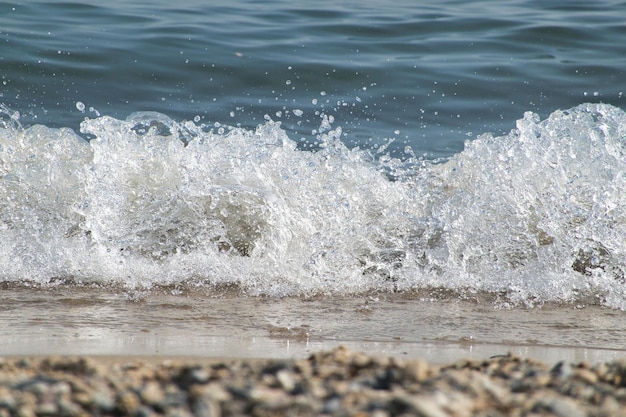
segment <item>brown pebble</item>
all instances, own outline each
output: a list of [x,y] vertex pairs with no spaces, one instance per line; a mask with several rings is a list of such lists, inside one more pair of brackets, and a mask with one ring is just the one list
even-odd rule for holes
[[121,393],[118,400],[118,406],[123,413],[130,415],[135,415],[140,407],[140,402],[138,397],[131,391],[127,391]]
[[595,384],[598,380],[598,376],[592,371],[586,368],[582,368],[578,369],[575,369],[572,374],[573,377],[577,379],[581,380],[589,384]]
[[405,372],[409,379],[414,382],[422,382],[433,375],[435,372],[431,372],[431,368],[429,364],[424,361],[419,359],[415,359],[407,362],[404,367]]
[[151,381],[146,383],[146,384],[141,390],[139,394],[141,399],[148,405],[154,405],[158,404],[162,401],[164,396],[163,391],[160,385],[157,382]]

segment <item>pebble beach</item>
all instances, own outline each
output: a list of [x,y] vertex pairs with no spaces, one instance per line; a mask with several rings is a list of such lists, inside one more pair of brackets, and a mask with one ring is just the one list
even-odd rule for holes
[[536,360],[509,355],[501,355],[479,360],[461,360],[445,365],[435,365],[419,359],[376,356],[358,352],[340,346],[332,350],[316,352],[303,359],[173,359],[113,357],[7,357],[0,359],[0,416],[231,416],[360,415],[389,416],[412,415],[433,417],[446,416],[626,416],[626,360],[592,364],[583,362],[547,364]]
[[292,1],[21,1],[0,2],[0,416],[366,416],[620,416],[626,413],[626,38],[623,0],[586,2],[518,0],[506,1]]

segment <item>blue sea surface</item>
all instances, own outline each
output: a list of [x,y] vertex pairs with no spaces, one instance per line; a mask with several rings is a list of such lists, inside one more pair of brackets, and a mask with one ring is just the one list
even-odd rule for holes
[[[81,1],[0,1],[0,102],[21,114],[22,123],[77,128],[82,119],[95,113],[123,118],[136,111],[158,111],[176,120],[199,118],[204,122],[250,127],[263,123],[265,114],[281,122],[294,141],[312,141],[320,121],[316,111],[331,114],[343,129],[345,142],[351,146],[370,146],[396,140],[391,149],[402,152],[407,144],[418,154],[444,158],[462,150],[464,140],[486,132],[507,133],[526,110],[545,116],[558,109],[566,109],[585,102],[602,102],[622,107],[626,101],[626,27],[623,23],[626,7],[624,1],[440,1],[433,4],[410,1],[320,1],[316,2],[235,0],[230,2],[182,1],[111,1],[105,2]],[[75,108],[78,101],[86,105],[84,114]]]
[[236,287],[247,294],[275,296],[435,290],[458,295],[489,294],[506,304],[577,303],[626,308],[626,113],[626,3],[622,1],[441,1],[434,3],[363,1],[133,1],[4,1],[0,8],[0,283],[94,283],[142,288],[155,286]]

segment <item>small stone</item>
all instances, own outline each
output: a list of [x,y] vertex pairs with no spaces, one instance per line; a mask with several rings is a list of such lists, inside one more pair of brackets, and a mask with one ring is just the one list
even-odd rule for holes
[[39,416],[54,416],[58,415],[58,408],[56,404],[54,403],[47,403],[49,402],[38,405],[35,411],[36,415]]
[[260,386],[252,389],[250,393],[250,397],[257,402],[262,403],[265,407],[272,408],[272,409],[281,407],[287,404],[289,399],[288,395],[283,391],[279,389],[269,388]]
[[223,402],[231,400],[232,398],[231,394],[220,384],[216,382],[213,382],[206,385],[196,385],[191,387],[189,392],[191,397],[195,399],[207,399],[214,400],[219,402]]
[[296,360],[295,363],[295,367],[296,371],[304,377],[307,378],[311,376],[312,372],[312,368],[311,363],[307,360]]
[[332,397],[332,398],[326,401],[325,402],[323,406],[322,413],[327,414],[335,414],[340,410],[341,406],[341,399],[338,397]]
[[593,384],[597,383],[598,379],[598,376],[592,371],[586,368],[581,368],[573,371],[572,376],[577,379],[581,380],[589,384]]
[[153,381],[150,381],[143,387],[139,394],[143,402],[149,405],[153,406],[159,404],[163,401],[164,397],[163,391],[158,383]]
[[37,399],[35,395],[31,392],[26,391],[26,392],[21,393],[23,394],[19,397],[19,407],[28,407],[33,408],[37,403]]
[[163,396],[162,405],[165,407],[178,407],[183,405],[187,403],[187,391],[183,390],[181,391],[175,384],[171,383],[167,383],[163,389]]
[[538,401],[533,408],[538,411],[541,410],[546,410],[559,417],[585,417],[586,413],[579,408],[575,402],[568,398],[550,398],[548,399],[543,399]]
[[340,346],[334,349],[331,354],[332,355],[332,359],[339,364],[345,365],[345,364],[349,363],[351,353],[350,352],[345,346],[341,345]]
[[[104,389],[98,389],[94,391],[89,400],[94,405],[105,411],[111,411],[115,406],[115,402],[113,397],[109,391]],[[86,404],[89,405],[89,402]]]
[[173,408],[166,411],[165,416],[168,417],[193,417],[193,416],[190,411],[187,410],[182,408]]
[[140,402],[138,398],[134,393],[129,391],[126,391],[121,393],[118,399],[118,405],[121,411],[126,414],[131,415],[136,414],[140,406]]
[[39,397],[41,397],[45,395],[45,394],[49,389],[48,385],[46,383],[39,381],[34,381],[28,383],[24,385],[22,389],[27,392],[30,392],[34,394]]
[[372,360],[370,356],[360,352],[358,352],[353,355],[352,360],[352,364],[357,367],[360,368],[364,368],[368,366],[372,363]]
[[17,416],[20,417],[36,417],[36,414],[34,410],[31,406],[20,406],[17,410]]
[[192,410],[194,417],[221,417],[221,409],[218,402],[209,400],[196,400],[192,406]]
[[13,408],[15,404],[15,400],[13,396],[8,388],[4,386],[0,386],[0,409],[6,408],[11,409]]
[[50,388],[50,392],[54,395],[60,397],[67,396],[72,393],[71,392],[71,387],[68,382],[63,381],[53,384]]
[[137,410],[135,416],[138,417],[151,417],[155,416],[155,414],[152,409],[146,406],[140,406]]
[[60,400],[58,403],[58,415],[63,416],[72,417],[86,415],[83,409],[77,404],[64,400]]
[[20,359],[16,362],[16,366],[19,368],[22,368],[27,369],[31,367],[31,362],[29,359],[25,358],[21,359]]
[[285,370],[281,370],[276,374],[276,378],[280,384],[283,390],[287,391],[285,392],[290,392],[294,389],[296,384],[294,379],[289,371]]
[[606,376],[609,370],[609,368],[606,363],[600,363],[602,364],[598,364],[594,369],[595,372],[598,377],[602,379]]
[[79,392],[81,393],[77,393],[73,394],[71,398],[73,402],[74,402],[81,405],[86,408],[91,404],[91,395],[85,392]]
[[496,381],[481,374],[479,374],[476,379],[479,386],[483,388],[493,399],[500,403],[505,403],[507,398],[509,395],[509,391],[505,388],[496,383]]
[[425,361],[418,359],[407,362],[404,368],[405,372],[411,382],[423,382],[431,376],[431,370],[429,365]]
[[194,368],[190,373],[191,380],[195,383],[202,384],[206,383],[209,379],[210,376],[206,369],[197,367],[199,368]]
[[448,415],[437,402],[436,400],[431,397],[427,396],[419,396],[421,397],[405,398],[404,400],[406,404],[410,405],[410,410],[416,414],[422,417],[448,417]]
[[534,378],[535,384],[538,386],[543,387],[547,385],[551,382],[553,377],[548,373],[544,372],[542,372],[537,374]]

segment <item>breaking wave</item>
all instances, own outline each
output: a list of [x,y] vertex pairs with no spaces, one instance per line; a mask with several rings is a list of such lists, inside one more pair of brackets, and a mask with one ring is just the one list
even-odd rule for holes
[[391,157],[382,150],[348,148],[341,140],[341,128],[332,126],[330,117],[323,116],[316,150],[304,150],[271,118],[253,130],[175,121],[157,112],[134,113],[125,120],[104,116],[83,121],[78,135],[70,128],[55,129],[40,125],[21,127],[15,114],[5,109],[0,125],[0,282],[45,284],[57,281],[149,288],[161,284],[199,287],[236,286],[249,295],[353,294],[362,292],[443,289],[459,294],[481,292],[503,294],[509,302],[531,304],[549,301],[585,301],[626,309],[626,115],[621,109],[603,104],[584,104],[565,111],[556,111],[544,120],[528,111],[509,134],[498,137],[486,134],[466,143],[463,151],[441,162],[416,158],[408,148],[405,159]]

